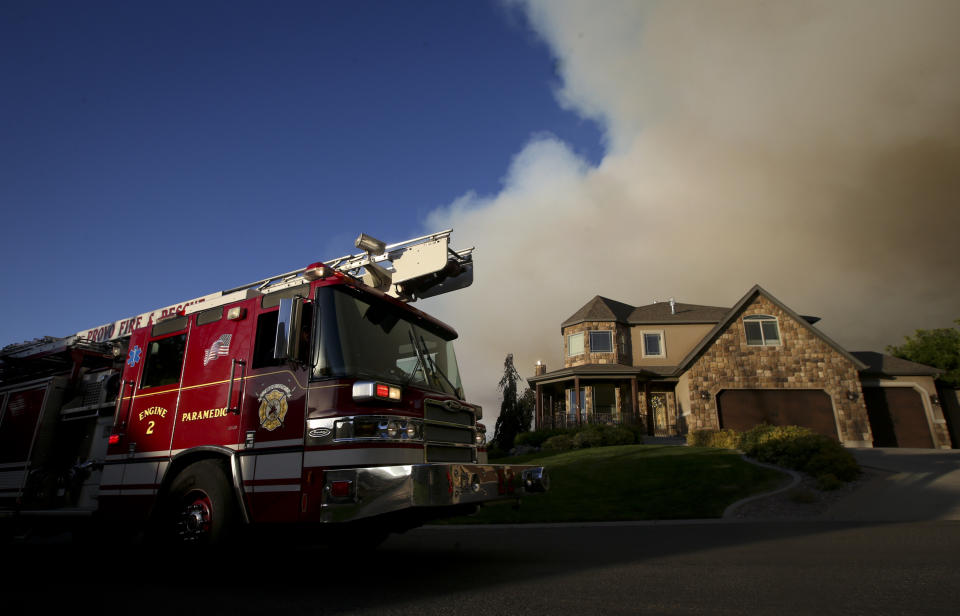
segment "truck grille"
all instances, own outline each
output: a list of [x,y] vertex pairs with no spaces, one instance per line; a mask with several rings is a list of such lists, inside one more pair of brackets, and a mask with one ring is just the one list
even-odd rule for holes
[[423,435],[426,446],[426,462],[452,462],[471,463],[477,460],[475,444],[475,420],[474,413],[468,409],[450,408],[439,403],[427,400],[425,405]]
[[427,402],[425,409],[425,418],[428,422],[432,421],[437,422],[457,424],[459,425],[473,427],[474,423],[474,414],[468,410],[459,409],[449,410],[439,404]]
[[457,443],[470,445],[474,444],[473,430],[458,427],[444,426],[427,423],[424,427],[424,440],[431,442]]

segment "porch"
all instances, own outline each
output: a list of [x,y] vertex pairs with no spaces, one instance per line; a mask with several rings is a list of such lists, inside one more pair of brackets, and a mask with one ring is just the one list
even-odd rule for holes
[[632,367],[619,365],[585,365],[547,373],[527,379],[536,390],[535,429],[546,429],[576,427],[593,424],[612,425],[639,425],[645,433],[651,436],[678,436],[684,433],[682,418],[676,403],[675,380]]

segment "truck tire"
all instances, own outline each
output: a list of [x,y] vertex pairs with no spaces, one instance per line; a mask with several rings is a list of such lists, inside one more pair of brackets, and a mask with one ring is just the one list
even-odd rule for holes
[[192,464],[179,473],[171,483],[159,522],[159,537],[183,545],[224,545],[236,536],[240,525],[240,514],[238,504],[224,466],[220,461],[209,459]]

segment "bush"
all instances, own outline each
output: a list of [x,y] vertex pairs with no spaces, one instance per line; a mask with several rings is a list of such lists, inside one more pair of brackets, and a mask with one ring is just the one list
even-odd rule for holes
[[624,426],[617,426],[606,430],[603,434],[604,444],[609,446],[626,445],[637,443],[635,432],[629,428]]
[[573,439],[569,434],[560,434],[549,438],[542,443],[541,449],[545,451],[567,451],[574,448]]
[[571,429],[556,428],[558,429],[544,429],[526,432],[518,434],[515,440],[515,445],[518,446],[524,445],[537,448],[542,447],[545,441],[554,436],[561,435],[570,435],[577,430]]
[[577,429],[547,429],[525,433],[518,436],[516,441],[517,445],[539,445],[542,450],[553,451],[606,446],[627,445],[640,442],[637,436],[638,427],[620,426],[609,426],[596,424]]
[[853,481],[860,473],[860,469],[852,455],[833,439],[804,428],[793,426],[759,426],[743,435],[743,451],[755,459],[803,472],[824,481],[824,485],[831,485],[832,481],[825,476],[832,475],[834,480]]
[[573,437],[573,447],[578,448],[600,447],[604,445],[604,429],[600,426],[590,426],[578,432]]
[[622,426],[624,427],[632,432],[634,436],[634,442],[637,444],[642,444],[644,441],[644,437],[646,434],[646,432],[642,425],[636,424],[630,424],[632,425]]
[[691,446],[716,448],[731,449],[739,449],[741,445],[741,435],[733,430],[728,429],[724,430],[700,430],[687,433],[687,444]]
[[861,473],[859,466],[853,456],[834,441],[823,436],[824,440],[820,449],[810,459],[807,463],[804,471],[811,475],[819,478],[827,475],[831,475],[840,480],[846,482],[855,480]]

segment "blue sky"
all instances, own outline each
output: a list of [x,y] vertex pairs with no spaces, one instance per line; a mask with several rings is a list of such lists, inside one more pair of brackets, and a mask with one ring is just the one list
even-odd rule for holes
[[460,331],[458,354],[468,396],[488,409],[498,409],[503,358],[512,352],[523,376],[541,359],[551,369],[562,365],[560,323],[597,294],[636,306],[673,298],[682,303],[731,306],[756,283],[798,312],[823,317],[816,327],[850,350],[881,350],[920,328],[953,327],[960,304],[955,230],[959,227],[960,110],[960,4],[956,0],[726,1],[720,2],[533,0],[422,2],[50,2],[11,0],[0,4],[0,203],[3,214],[1,346],[46,334],[64,335],[345,254],[360,231],[394,242],[451,225],[456,247],[477,246],[474,286],[419,304]]
[[553,93],[560,81],[551,52],[530,28],[523,12],[492,2],[175,2],[169,3],[13,1],[0,6],[0,68],[4,92],[0,100],[0,194],[4,229],[2,285],[5,300],[0,328],[0,345],[44,335],[62,335],[349,252],[360,231],[394,242],[424,232],[427,213],[467,193],[496,194],[513,157],[534,134],[554,134],[587,160],[598,162],[604,153],[600,127],[559,106]]

